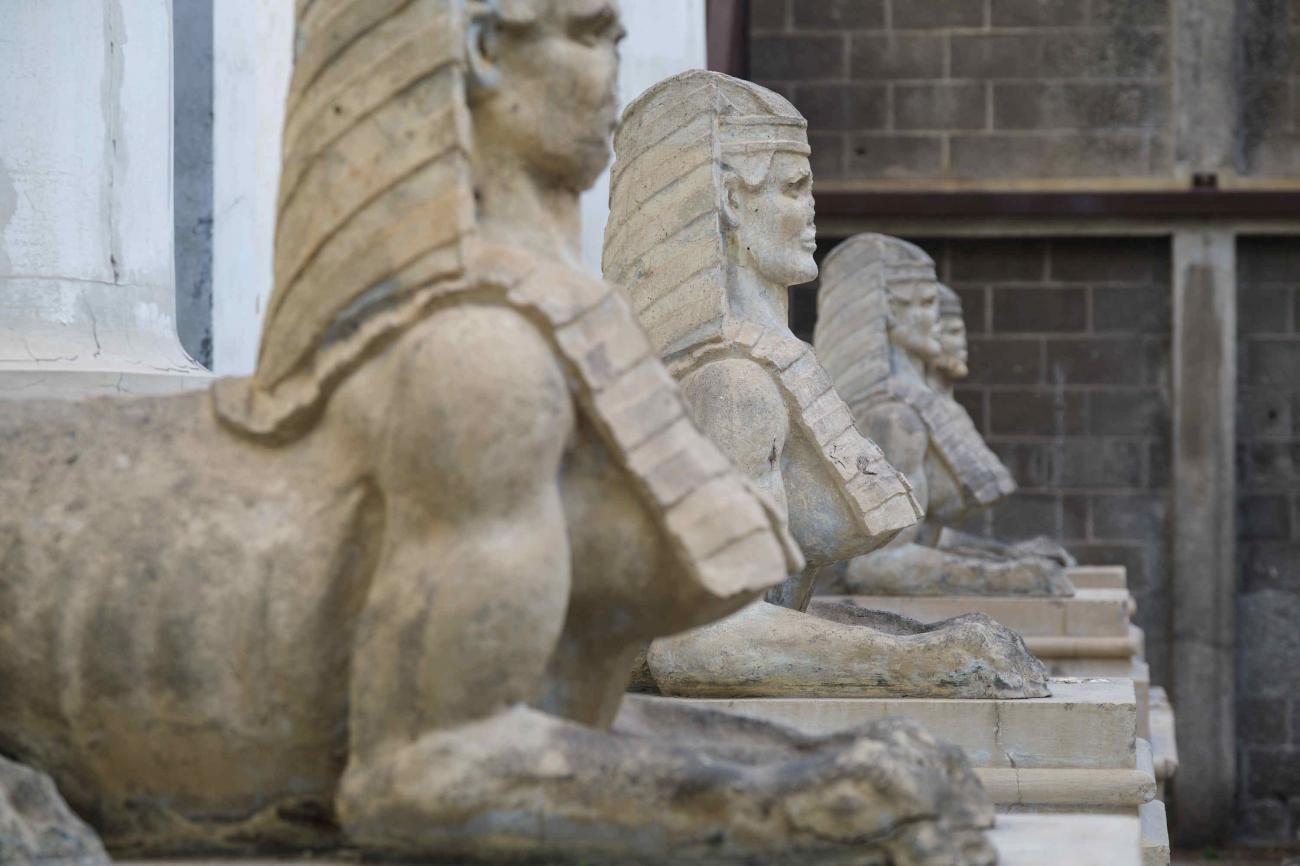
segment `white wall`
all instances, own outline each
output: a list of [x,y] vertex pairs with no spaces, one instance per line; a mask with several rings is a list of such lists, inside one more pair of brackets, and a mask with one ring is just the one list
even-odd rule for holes
[[148,380],[177,379],[200,371],[181,350],[175,331],[172,201],[172,44],[170,0],[74,0],[34,2],[0,2],[0,391],[9,396],[63,396],[105,390],[149,390]]
[[[619,91],[620,102],[624,106],[656,82],[688,69],[705,68],[707,59],[705,0],[622,0],[623,19],[628,35],[622,46]],[[593,273],[599,274],[604,231],[608,218],[609,177],[608,170],[582,199],[582,237],[584,262]]]
[[[214,55],[215,76],[214,127],[213,339],[215,372],[224,375],[249,373],[254,367],[264,307],[271,290],[276,191],[280,166],[280,139],[285,97],[291,68],[292,0],[215,0]],[[623,15],[629,35],[623,45],[620,97],[624,105],[652,84],[679,71],[706,65],[705,0],[623,0]],[[606,173],[582,201],[584,263],[599,274],[604,227],[608,216],[608,177]]]

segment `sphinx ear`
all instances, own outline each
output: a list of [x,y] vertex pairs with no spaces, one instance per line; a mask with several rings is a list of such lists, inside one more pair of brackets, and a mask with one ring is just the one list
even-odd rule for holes
[[721,204],[722,214],[728,228],[734,229],[740,225],[742,212],[741,197],[743,195],[741,178],[735,171],[724,170],[722,174],[722,185]]
[[466,41],[465,48],[469,78],[468,85],[471,90],[484,90],[498,87],[501,78],[498,57],[497,17],[494,11],[495,4],[489,3],[470,4],[472,11],[465,37]]

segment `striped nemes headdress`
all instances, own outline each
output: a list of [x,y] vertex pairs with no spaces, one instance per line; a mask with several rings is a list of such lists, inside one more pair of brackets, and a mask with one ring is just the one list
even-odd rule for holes
[[609,221],[605,234],[603,267],[605,278],[626,288],[639,318],[661,357],[673,354],[722,335],[729,316],[726,282],[728,260],[723,217],[724,172],[733,171],[750,187],[762,182],[776,152],[809,153],[805,120],[788,100],[765,88],[719,73],[696,70],[682,73],[653,86],[628,106],[615,137],[615,163],[612,171]]
[[962,302],[956,291],[941,282],[938,286],[938,303],[940,316],[944,318],[963,318]]
[[221,419],[245,434],[290,440],[309,428],[331,389],[355,367],[374,343],[403,324],[416,297],[433,285],[451,285],[465,276],[466,244],[476,233],[471,168],[472,129],[466,93],[468,29],[485,16],[499,15],[493,4],[455,0],[296,0],[296,57],[287,101],[275,247],[274,287],[267,307],[256,373],[249,379],[220,380],[214,388],[215,407]]
[[890,351],[888,293],[891,286],[909,283],[937,281],[934,262],[924,250],[904,240],[880,234],[860,234],[843,242],[828,254],[821,267],[821,284],[818,297],[818,318],[814,339],[817,355],[831,374],[842,397],[852,408],[883,388],[892,375]]

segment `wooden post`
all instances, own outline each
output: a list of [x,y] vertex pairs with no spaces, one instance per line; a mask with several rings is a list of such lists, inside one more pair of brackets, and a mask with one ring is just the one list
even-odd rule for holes
[[748,78],[748,35],[749,5],[748,0],[707,0],[707,49],[709,69],[742,78]]

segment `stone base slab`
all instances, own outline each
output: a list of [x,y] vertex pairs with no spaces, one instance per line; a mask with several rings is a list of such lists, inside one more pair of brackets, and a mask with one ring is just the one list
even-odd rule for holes
[[851,729],[887,717],[907,717],[919,723],[936,737],[964,748],[975,767],[1023,770],[1129,770],[1136,765],[1137,698],[1132,681],[1121,679],[1060,679],[1051,681],[1052,697],[1020,700],[892,698],[765,698],[731,699],[653,698],[657,700],[686,701],[697,707],[735,713],[792,727],[808,734],[823,735]]
[[1157,799],[1139,808],[1139,817],[1141,824],[1143,866],[1171,866],[1171,846],[1164,803]]
[[[1138,818],[1126,816],[1082,814],[1054,814],[1050,815],[1000,815],[990,837],[1000,856],[1000,866],[1157,866],[1144,858],[1142,843],[1142,825]],[[222,860],[209,858],[119,862],[117,866],[356,866],[356,860],[311,859],[291,859]]]
[[1078,566],[1067,569],[1067,574],[1076,589],[1128,589],[1126,567],[1121,565],[1111,566]]
[[1137,817],[1108,815],[1061,815],[1001,815],[991,837],[1001,857],[1000,866],[1129,866],[1144,865],[1141,840],[1141,822]]
[[1154,687],[1151,691],[1150,725],[1155,775],[1161,786],[1176,774],[1179,763],[1178,750],[1175,731],[1175,721],[1174,712],[1163,687]]
[[1156,797],[1157,787],[1149,743],[1139,739],[1134,763],[1125,769],[1047,769],[1033,770],[978,767],[974,769],[999,811],[1011,813],[1045,813],[1078,812],[1137,815],[1140,809]]

